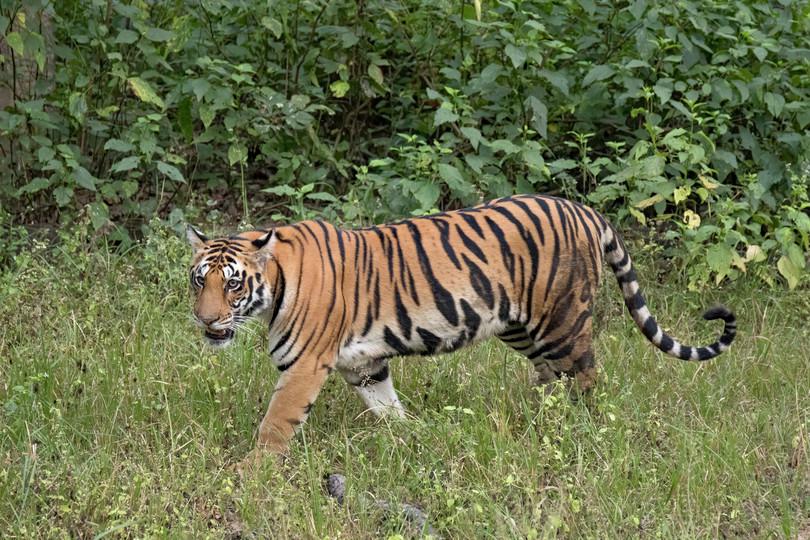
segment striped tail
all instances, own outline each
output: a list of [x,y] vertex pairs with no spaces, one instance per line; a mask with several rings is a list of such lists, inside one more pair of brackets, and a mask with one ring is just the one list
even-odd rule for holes
[[736,318],[730,310],[723,306],[712,307],[703,314],[703,318],[707,320],[721,319],[725,322],[723,333],[715,342],[708,346],[696,347],[683,345],[662,330],[650,312],[641,293],[633,265],[625,246],[613,227],[608,224],[602,235],[602,246],[606,259],[613,271],[623,292],[625,303],[633,319],[646,338],[666,354],[685,360],[707,360],[715,357],[729,348],[736,335]]

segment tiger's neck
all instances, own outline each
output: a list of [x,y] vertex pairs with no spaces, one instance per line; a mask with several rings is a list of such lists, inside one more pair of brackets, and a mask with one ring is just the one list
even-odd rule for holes
[[352,298],[356,299],[355,286],[361,270],[357,267],[359,239],[355,231],[344,231],[322,221],[306,221],[277,229],[274,255],[278,268],[273,306],[269,313],[270,354],[279,367],[295,362],[303,353],[321,355],[336,354],[342,339],[350,329],[355,306],[351,304]]

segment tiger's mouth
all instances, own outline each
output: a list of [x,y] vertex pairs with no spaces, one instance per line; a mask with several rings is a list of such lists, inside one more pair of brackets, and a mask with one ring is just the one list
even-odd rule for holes
[[217,330],[205,329],[204,334],[209,343],[214,346],[225,346],[234,338],[234,330],[232,329]]

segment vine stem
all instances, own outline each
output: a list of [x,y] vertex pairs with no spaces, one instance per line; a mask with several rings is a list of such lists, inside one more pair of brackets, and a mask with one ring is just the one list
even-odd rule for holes
[[243,206],[243,222],[248,224],[249,218],[249,209],[248,205],[244,169],[244,164],[243,160],[240,160],[240,170],[241,190],[241,194]]

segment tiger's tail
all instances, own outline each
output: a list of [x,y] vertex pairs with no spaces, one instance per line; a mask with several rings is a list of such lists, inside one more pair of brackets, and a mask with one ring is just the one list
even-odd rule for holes
[[713,343],[707,346],[695,347],[682,344],[663,331],[651,314],[642,295],[630,257],[619,235],[611,225],[607,224],[601,239],[603,252],[621,288],[626,305],[633,319],[646,338],[664,353],[685,360],[695,360],[704,361],[715,357],[729,348],[736,335],[736,318],[732,311],[723,306],[715,306],[704,312],[703,318],[707,320],[723,319],[724,323],[723,334]]

